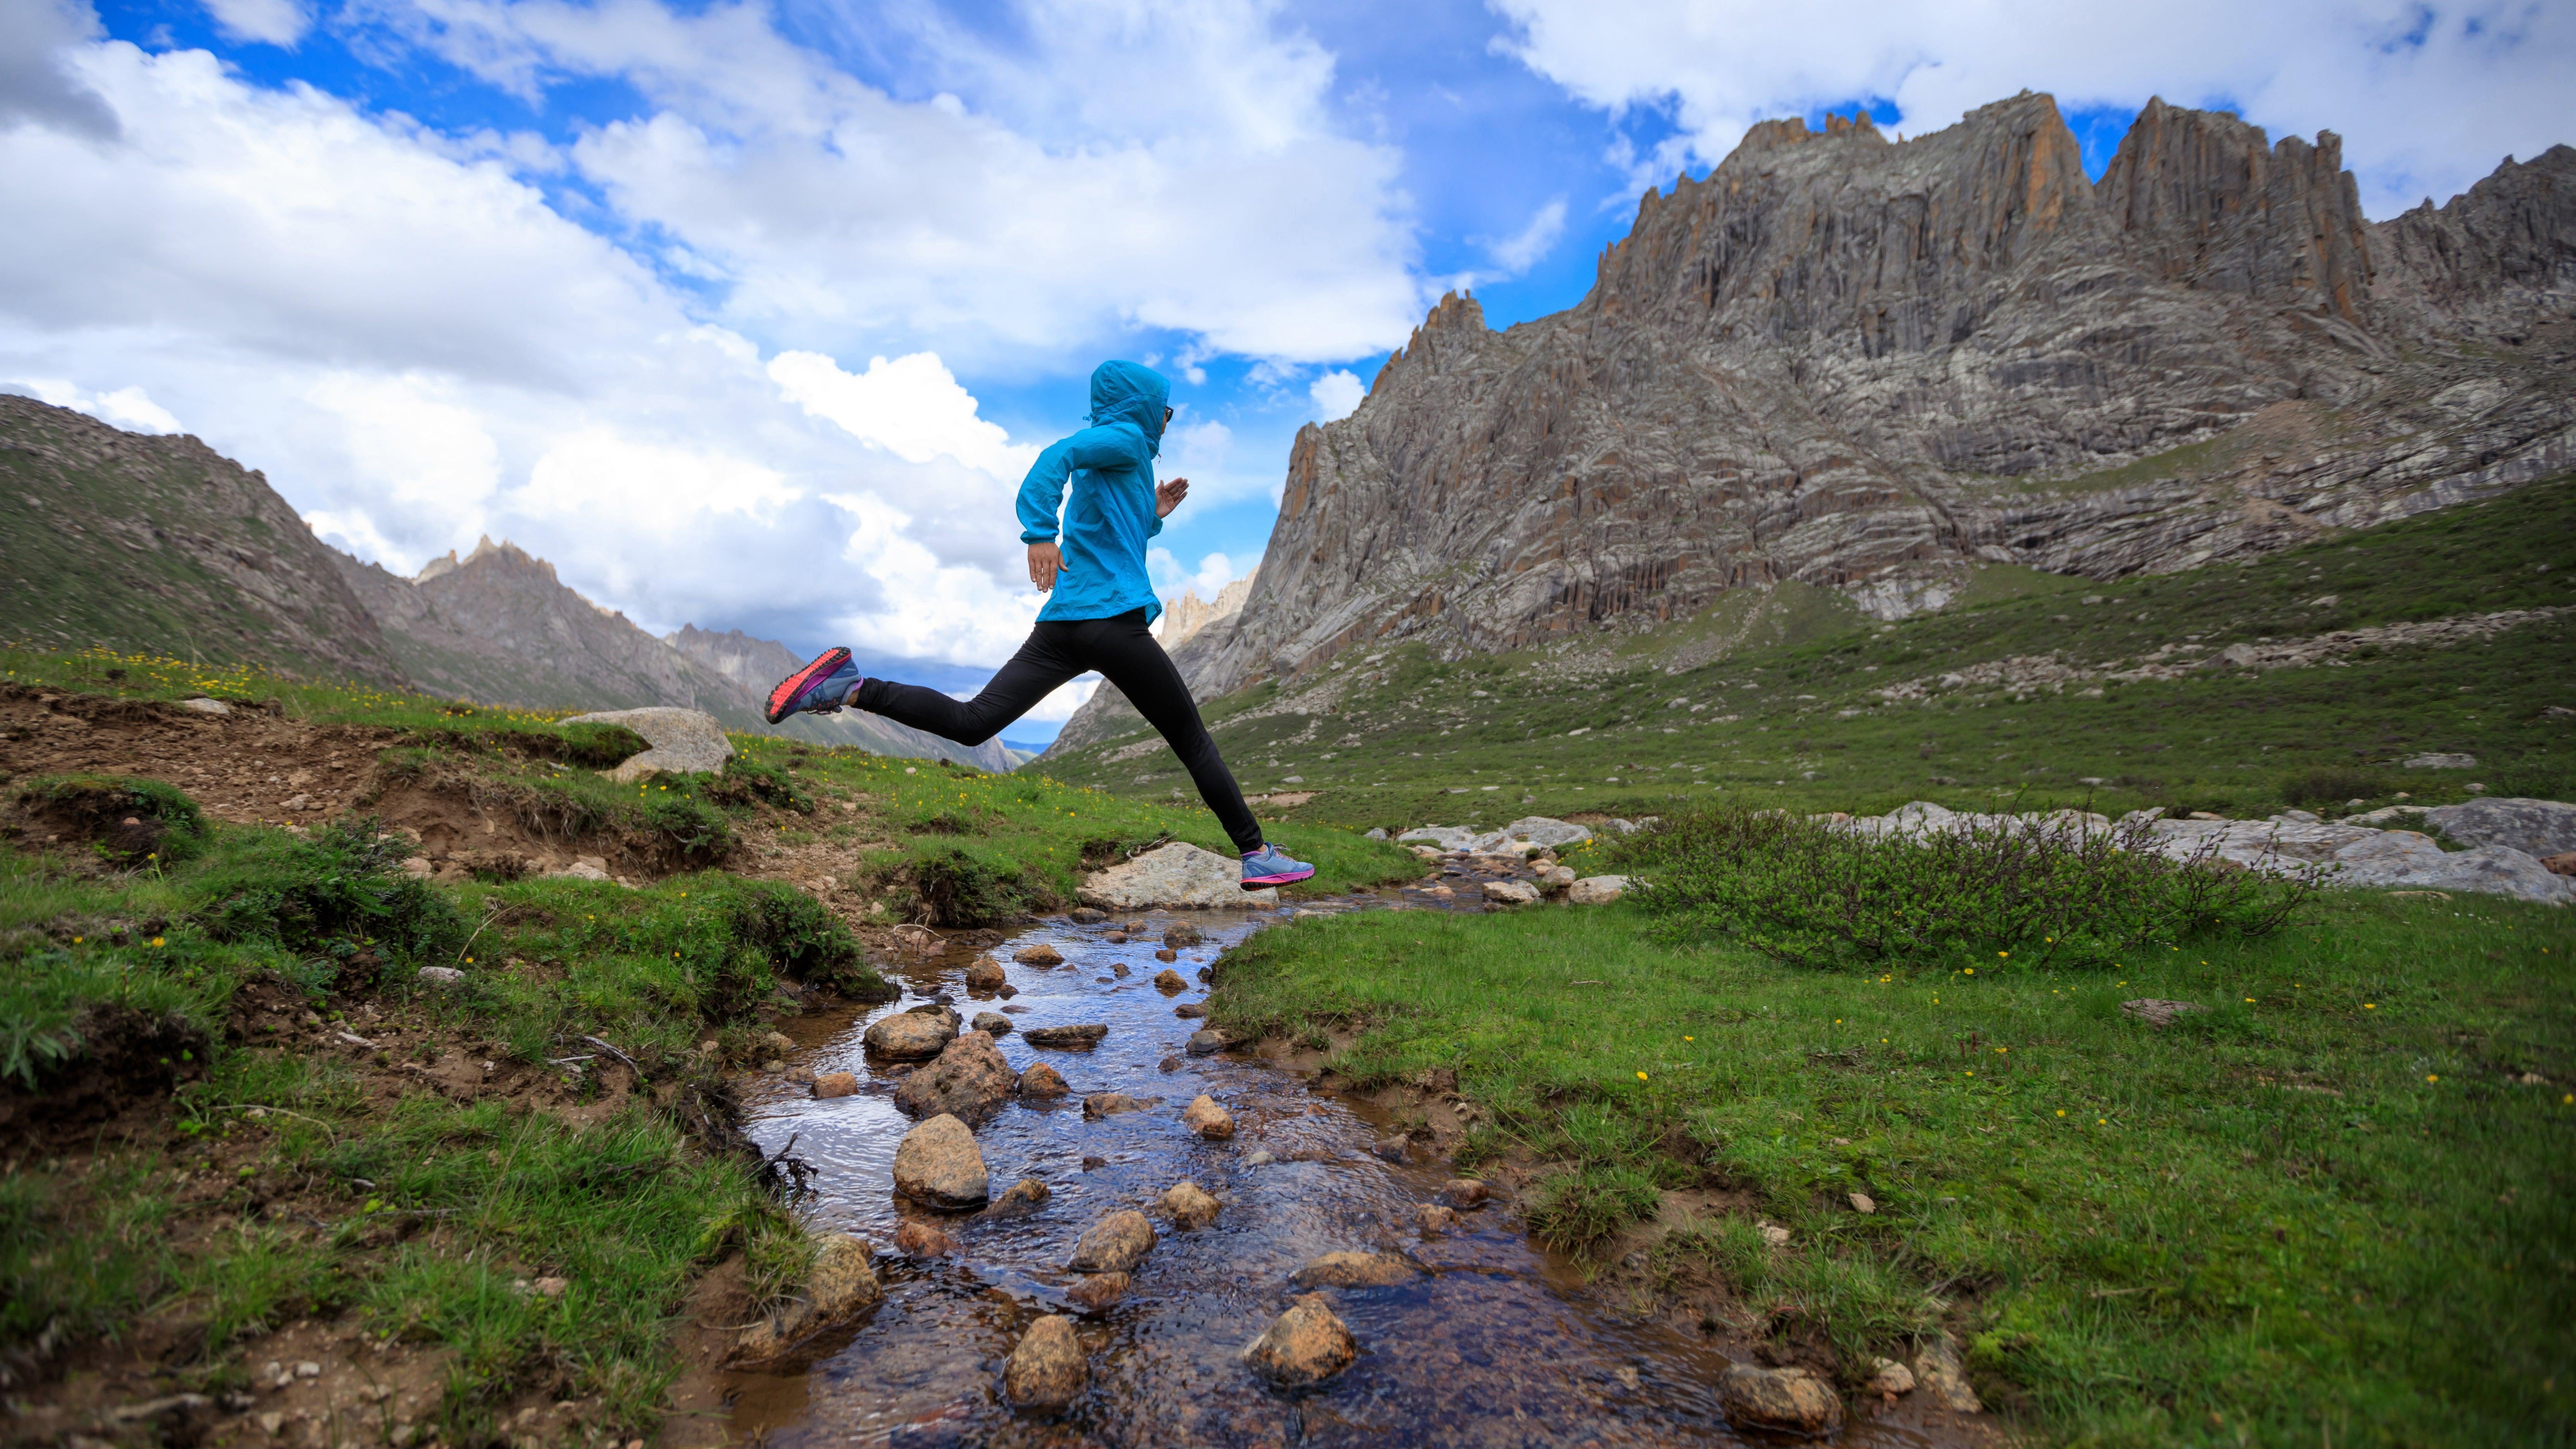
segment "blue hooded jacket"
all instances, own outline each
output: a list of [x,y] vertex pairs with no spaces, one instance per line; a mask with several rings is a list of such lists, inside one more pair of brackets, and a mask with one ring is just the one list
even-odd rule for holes
[[1101,364],[1091,376],[1091,426],[1046,448],[1026,476],[1016,497],[1024,544],[1057,538],[1059,509],[1070,481],[1071,501],[1064,509],[1061,545],[1065,568],[1038,617],[1042,620],[1082,620],[1112,617],[1142,607],[1150,624],[1162,611],[1145,569],[1147,541],[1160,532],[1154,466],[1164,426],[1169,387],[1162,375],[1136,362],[1112,361]]

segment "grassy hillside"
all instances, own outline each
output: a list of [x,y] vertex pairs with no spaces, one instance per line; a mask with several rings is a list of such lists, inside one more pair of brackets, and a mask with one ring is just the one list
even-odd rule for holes
[[[1921,797],[1959,808],[2074,803],[2263,813],[2287,804],[2456,800],[2472,782],[2497,792],[2567,797],[2576,790],[2576,719],[2546,711],[2576,708],[2576,614],[2555,613],[2447,644],[2405,638],[2349,641],[2330,662],[2300,667],[2198,667],[2177,678],[2112,678],[2144,664],[2172,672],[2230,649],[2499,613],[2576,607],[2576,480],[2560,479],[2482,503],[2325,539],[2257,561],[2104,584],[1996,567],[1946,611],[1884,625],[1796,585],[1720,603],[1709,617],[1611,643],[1445,661],[1421,646],[1352,649],[1310,679],[1265,683],[1209,703],[1207,714],[1229,761],[1252,792],[1313,792],[1305,804],[1273,806],[1288,817],[1355,825],[1498,823],[1526,813],[1654,814],[1680,799],[1749,797],[1810,809],[1876,810]],[[1134,732],[1037,766],[1058,778],[1140,796],[1187,786],[1169,751]],[[2473,754],[2475,770],[2408,770],[2401,761],[2422,752]],[[1881,691],[1910,684],[1921,697],[1889,699]]]

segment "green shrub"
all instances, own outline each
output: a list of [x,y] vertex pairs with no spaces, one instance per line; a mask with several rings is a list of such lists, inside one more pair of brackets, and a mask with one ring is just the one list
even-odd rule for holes
[[717,804],[731,807],[748,805],[756,801],[801,814],[813,814],[816,802],[781,768],[740,757],[728,761],[720,775],[703,777],[696,793]]
[[1625,1165],[1591,1163],[1544,1179],[1535,1189],[1525,1215],[1533,1233],[1542,1240],[1579,1258],[1594,1256],[1628,1224],[1653,1216],[1661,1204],[1661,1195],[1651,1176]]
[[906,857],[872,863],[865,873],[871,888],[890,889],[907,917],[924,924],[945,927],[972,927],[996,924],[1018,918],[1042,902],[1043,891],[1031,891],[1016,865],[975,846],[957,844],[932,847],[918,847]]
[[2279,927],[2315,888],[2312,880],[2253,873],[2206,855],[2178,861],[2157,851],[2146,823],[2077,830],[2068,816],[1907,836],[1870,836],[1791,814],[1722,806],[1691,810],[1613,850],[1612,856],[1644,882],[1638,894],[1669,941],[1730,937],[1787,963],[1826,968],[1874,967],[1882,963],[2111,966],[2126,952],[2206,932],[2259,936]]
[[29,812],[65,833],[95,844],[102,853],[119,865],[166,864],[201,854],[212,833],[195,801],[177,788],[155,780],[85,774],[39,778],[21,787],[17,799]]
[[410,843],[399,836],[382,836],[373,817],[337,821],[304,838],[281,832],[261,832],[208,869],[197,888],[213,902],[197,914],[201,925],[220,941],[270,941],[293,952],[321,955],[342,964],[370,949],[378,956],[410,961],[461,945],[470,928],[450,897],[400,871]]

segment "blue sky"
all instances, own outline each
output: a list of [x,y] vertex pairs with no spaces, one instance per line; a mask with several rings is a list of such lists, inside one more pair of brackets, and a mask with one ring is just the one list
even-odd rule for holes
[[[1756,119],[1868,108],[1883,126],[1919,133],[2024,87],[2057,93],[2096,175],[2146,97],[2238,109],[2277,135],[2337,128],[2373,216],[2457,191],[2496,163],[2570,135],[2571,6],[2323,0],[2076,8],[2027,0],[1853,0],[1825,24],[1745,0],[1434,0],[1410,6],[1211,0],[678,4],[647,0],[0,0],[0,212],[31,221],[0,234],[0,384],[140,428],[190,431],[266,474],[328,540],[402,571],[491,533],[555,561],[567,582],[653,629],[738,627],[804,648],[848,641],[881,670],[963,690],[1010,652],[1032,613],[1008,500],[1031,451],[1080,421],[1083,376],[1101,356],[1144,357],[1175,376],[1184,408],[1165,463],[1195,482],[1155,561],[1159,582],[1209,591],[1258,562],[1295,430],[1342,410],[1443,289],[1470,284],[1498,327],[1573,304],[1647,185],[1706,171]],[[1008,735],[1047,739],[1078,688]]]

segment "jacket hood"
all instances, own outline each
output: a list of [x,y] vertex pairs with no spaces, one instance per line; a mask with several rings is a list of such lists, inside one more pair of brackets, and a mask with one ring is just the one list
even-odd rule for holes
[[1168,381],[1155,370],[1138,363],[1113,360],[1100,364],[1090,377],[1090,422],[1096,426],[1125,422],[1136,425],[1142,432],[1151,451],[1158,456],[1170,391]]

